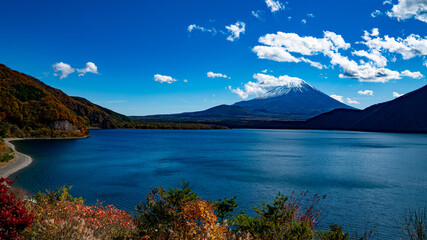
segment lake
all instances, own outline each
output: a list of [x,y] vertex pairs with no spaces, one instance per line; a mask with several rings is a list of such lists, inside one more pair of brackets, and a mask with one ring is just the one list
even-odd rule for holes
[[239,208],[253,214],[252,206],[260,206],[262,201],[271,202],[278,191],[288,196],[293,191],[300,192],[308,189],[310,193],[326,194],[327,198],[320,203],[325,210],[323,223],[332,222],[342,224],[346,229],[363,228],[363,221],[375,226],[379,239],[396,238],[401,234],[395,223],[409,208],[414,209],[425,207],[427,196],[427,134],[368,133],[364,132],[297,130],[254,130],[244,129],[222,130],[119,130],[91,130],[91,138],[72,140],[40,140],[14,141],[17,150],[32,156],[34,161],[30,166],[14,175],[18,177],[16,184],[31,193],[55,188],[59,185],[72,185],[72,194],[86,199],[88,203],[95,203],[97,199],[130,212],[147,194],[152,186],[179,187],[179,181],[185,178],[203,199],[216,200],[225,196],[230,197],[237,196]]

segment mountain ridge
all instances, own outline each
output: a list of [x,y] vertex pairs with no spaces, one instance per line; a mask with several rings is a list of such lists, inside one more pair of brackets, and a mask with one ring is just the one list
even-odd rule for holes
[[276,120],[287,121],[303,121],[315,116],[332,110],[338,108],[343,108],[354,109],[354,108],[338,101],[318,90],[303,80],[285,82],[284,85],[275,87],[261,96],[253,99],[237,102],[231,105],[220,105],[201,111],[172,114],[141,116],[131,116],[136,120],[164,120],[187,121],[218,120],[216,121],[235,120],[259,120],[272,121]]
[[339,108],[343,108],[354,109],[354,108],[338,101],[318,90],[306,82],[302,80],[299,84],[290,84],[274,88],[263,95],[257,98],[251,100],[236,102],[233,106],[239,106],[252,111],[261,111],[276,114],[282,114],[290,116],[290,120],[306,120],[317,115]]
[[311,128],[328,129],[354,130],[363,131],[403,132],[427,132],[427,101],[427,85],[393,100],[373,105],[363,110],[357,110],[351,111],[339,109],[308,119],[307,123]]
[[33,77],[23,73],[13,70],[0,63],[0,135],[7,136],[16,136],[20,137],[37,136],[85,136],[89,134],[88,127],[114,128],[120,126],[120,123],[132,120],[126,116],[101,107],[85,99],[77,97],[71,97],[60,90],[52,87]]

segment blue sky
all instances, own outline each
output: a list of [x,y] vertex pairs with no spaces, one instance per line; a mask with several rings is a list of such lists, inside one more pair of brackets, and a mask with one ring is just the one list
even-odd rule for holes
[[84,97],[98,104],[127,115],[142,115],[203,110],[221,104],[230,104],[243,99],[251,99],[288,79],[302,79],[322,91],[355,107],[363,109],[373,104],[393,99],[394,95],[407,93],[427,84],[427,15],[422,9],[427,7],[427,0],[360,1],[318,0],[234,0],[178,1],[172,0],[118,1],[35,1],[7,0],[2,2],[0,41],[0,62],[14,69],[36,77],[70,95]]

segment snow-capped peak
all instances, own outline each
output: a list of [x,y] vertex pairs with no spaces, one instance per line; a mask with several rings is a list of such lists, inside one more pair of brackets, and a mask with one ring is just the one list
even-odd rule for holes
[[258,99],[262,99],[276,97],[285,95],[290,93],[291,92],[299,92],[301,93],[312,90],[316,90],[312,86],[303,80],[301,79],[294,79],[296,80],[288,81],[284,82],[283,85],[279,86],[276,87],[267,92],[263,95],[259,97],[258,98]]

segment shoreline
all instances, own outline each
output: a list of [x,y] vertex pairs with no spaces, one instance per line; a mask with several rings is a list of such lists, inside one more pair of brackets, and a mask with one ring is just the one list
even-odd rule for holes
[[4,138],[4,141],[7,147],[10,147],[13,151],[15,157],[11,160],[5,165],[1,167],[0,168],[0,178],[2,177],[7,178],[13,174],[27,167],[33,162],[33,158],[30,156],[23,153],[17,151],[14,144],[10,141],[29,140],[42,139],[40,140],[55,139],[61,140],[70,139],[77,139],[86,138],[90,136],[86,136],[84,137],[73,137],[53,138],[49,137],[43,138]]
[[13,151],[15,156],[12,160],[4,166],[0,168],[0,177],[8,178],[11,175],[29,166],[33,161],[33,160],[30,156],[17,151],[16,150],[15,146],[11,143],[11,141],[22,140],[26,140],[23,138],[5,138],[4,141],[7,147],[11,147]]

